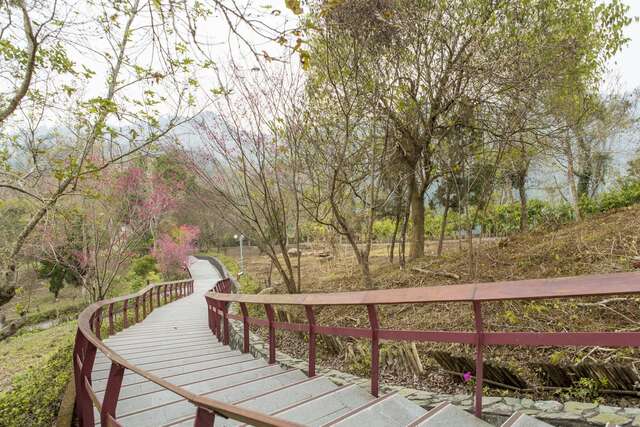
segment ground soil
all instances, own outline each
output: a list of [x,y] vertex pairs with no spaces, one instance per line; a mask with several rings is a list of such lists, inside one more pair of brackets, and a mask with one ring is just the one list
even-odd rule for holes
[[[628,271],[633,270],[633,258],[640,256],[640,205],[591,217],[582,222],[567,225],[555,230],[538,230],[501,239],[476,239],[474,247],[475,275],[470,272],[469,253],[464,242],[447,241],[443,257],[435,257],[435,242],[428,242],[425,257],[411,262],[403,269],[388,260],[388,244],[376,244],[371,255],[371,268],[375,288],[422,287],[477,282],[556,277]],[[640,298],[624,297],[617,299],[606,298],[493,303],[484,305],[485,326],[488,330],[513,331],[612,331],[640,329]],[[495,346],[488,349],[486,358],[492,362],[510,367],[534,387],[539,381],[528,366],[532,362],[550,362],[568,365],[584,361],[603,363],[620,363],[634,367],[640,362],[640,353],[636,349],[582,348],[528,348]],[[337,292],[363,289],[360,271],[348,246],[340,244],[331,261],[317,256],[318,252],[330,249],[321,243],[306,245],[301,260],[302,292]],[[420,306],[380,306],[381,324],[386,328],[429,330],[473,330],[472,313],[469,304],[433,304]],[[466,386],[443,371],[428,354],[434,350],[444,350],[452,354],[471,355],[474,350],[468,346],[426,344],[417,346],[425,369],[424,375],[415,376],[400,372],[382,371],[383,379],[392,384],[412,385],[418,388],[453,393],[464,392]],[[327,325],[358,326],[366,327],[368,323],[366,310],[350,307],[320,309],[316,314],[318,322]],[[269,280],[269,260],[254,248],[245,248],[246,271],[263,287],[274,287],[280,292],[285,292],[275,272]],[[331,354],[321,342],[319,364],[366,376],[366,361],[345,360],[345,353]],[[302,358],[306,357],[306,336],[284,332],[279,338],[278,349]],[[564,390],[559,396],[539,391],[529,395],[535,398],[580,398],[585,390]],[[600,401],[625,405],[640,403],[634,398],[605,395],[599,397]],[[343,348],[363,346],[355,341],[343,340]],[[232,257],[239,256],[236,247],[225,252]],[[291,311],[290,316],[303,318],[302,314]],[[432,273],[415,271],[415,267]]]

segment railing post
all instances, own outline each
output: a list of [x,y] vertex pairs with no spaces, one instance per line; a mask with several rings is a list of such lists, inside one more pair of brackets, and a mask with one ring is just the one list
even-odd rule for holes
[[276,341],[275,330],[274,326],[275,314],[273,308],[271,304],[265,304],[264,306],[268,320],[269,342],[269,355],[268,364],[274,364],[276,359],[275,357],[276,351]]
[[102,311],[102,307],[99,307],[96,311],[94,317],[94,332],[97,338],[101,340],[101,323]]
[[229,324],[228,311],[229,305],[228,303],[224,303],[222,304],[223,316],[223,344],[225,345],[229,345]]
[[147,315],[146,302],[146,296],[147,292],[144,292],[142,295],[142,318],[145,319]]
[[97,349],[91,342],[84,338],[85,343],[84,356],[82,359],[82,368],[79,379],[80,383],[79,386],[82,391],[81,393],[80,410],[83,427],[88,426],[95,426],[93,403],[86,389],[85,380],[91,385],[91,375],[96,354]]
[[127,329],[128,327],[128,299],[125,299],[123,303],[123,329]]
[[84,347],[85,349],[84,337],[78,327],[76,334],[73,355],[74,379],[74,384],[76,392],[76,400],[75,411],[76,415],[80,420],[81,414],[82,401],[83,397],[82,388],[83,381],[81,380],[82,362],[84,358]]
[[160,307],[161,303],[160,292],[161,291],[159,286],[155,288],[157,289],[156,301],[157,303],[156,306],[159,307]]
[[372,333],[371,338],[371,393],[374,397],[378,397],[379,393],[379,323],[375,305],[374,304],[367,305],[368,315]]
[[116,408],[124,374],[124,367],[114,362],[112,362],[103,399],[101,415],[101,425],[105,426],[109,425],[107,420],[109,415],[114,419],[116,418]]
[[164,300],[164,304],[167,304],[168,302],[168,297],[167,293],[168,285],[164,285],[163,288]]
[[152,287],[149,291],[149,312],[153,311],[154,306],[153,305],[153,289]]
[[110,337],[111,336],[114,335],[114,325],[113,312],[113,308],[114,304],[112,303],[110,303],[108,309],[109,332]]
[[207,305],[208,320],[208,324],[209,328],[212,333],[214,332],[214,324],[212,306],[212,301],[209,297],[205,297]]
[[135,323],[138,323],[139,321],[139,296],[136,296],[134,301],[135,311]]
[[243,348],[242,353],[249,353],[249,328],[248,315],[248,311],[246,303],[239,303],[241,309],[243,320]]
[[199,407],[197,409],[196,416],[194,422],[194,427],[213,427],[215,419],[215,414],[209,410]]
[[475,376],[476,380],[475,389],[475,396],[474,413],[476,417],[480,418],[482,414],[482,403],[483,381],[483,357],[484,335],[482,312],[480,301],[474,301],[473,304],[477,341],[476,342],[476,353],[475,370],[476,368]]
[[307,317],[309,328],[309,345],[308,354],[308,377],[315,377],[316,351],[316,324],[313,306],[305,306],[306,317]]
[[215,312],[216,332],[216,336],[220,342],[221,340],[222,342],[222,316],[220,313],[223,302],[219,301],[216,301],[215,307],[216,311]]

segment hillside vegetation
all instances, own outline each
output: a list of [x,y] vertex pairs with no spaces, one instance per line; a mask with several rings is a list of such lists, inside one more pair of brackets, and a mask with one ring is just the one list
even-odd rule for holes
[[[596,214],[582,221],[565,225],[553,230],[539,230],[502,239],[485,240],[477,246],[475,279],[469,276],[468,253],[450,240],[442,258],[430,255],[410,263],[402,270],[387,261],[384,248],[376,249],[373,273],[375,288],[423,287],[450,284],[556,277],[627,271],[633,270],[633,258],[640,254],[640,204],[601,214]],[[489,330],[512,331],[599,331],[634,330],[640,327],[640,300],[634,297],[616,298],[524,301],[484,304],[485,325]],[[629,364],[640,360],[640,354],[634,349],[580,348],[535,348],[493,347],[488,349],[487,358],[490,362],[508,366],[533,385],[537,381],[527,367],[532,362],[550,363],[567,366],[582,362],[618,362]],[[473,330],[472,311],[469,304],[433,304],[424,306],[380,306],[382,326],[388,328],[456,330]],[[338,257],[327,265],[311,255],[302,257],[303,292],[326,292],[363,289],[357,269],[353,269],[354,259]],[[395,373],[384,373],[389,382],[410,383],[425,389],[441,388],[453,392],[461,392],[460,385],[448,378],[428,355],[432,350],[443,350],[454,355],[472,355],[473,348],[461,345],[427,344],[418,346],[425,369],[424,378],[414,378]],[[331,353],[324,345],[320,363],[367,375],[366,349],[356,361],[344,352],[366,348],[356,342],[345,341],[342,354]],[[368,323],[366,310],[355,310],[351,307],[321,309],[317,315],[319,322],[326,324],[367,327]],[[306,358],[304,338],[288,333],[279,339],[284,350]],[[248,270],[258,282],[265,282],[268,263],[257,254],[249,257]]]

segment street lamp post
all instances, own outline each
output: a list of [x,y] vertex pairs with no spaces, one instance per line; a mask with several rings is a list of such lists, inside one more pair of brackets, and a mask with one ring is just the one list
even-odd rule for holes
[[234,239],[239,240],[240,250],[240,270],[239,275],[241,275],[244,273],[244,269],[243,250],[243,245],[244,235],[240,234],[241,235],[234,235]]

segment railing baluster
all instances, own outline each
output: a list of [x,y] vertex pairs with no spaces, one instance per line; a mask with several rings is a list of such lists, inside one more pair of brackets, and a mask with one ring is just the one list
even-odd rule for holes
[[84,357],[82,361],[82,368],[79,379],[80,381],[79,387],[81,388],[81,397],[80,401],[81,409],[80,409],[83,427],[88,426],[94,426],[95,422],[94,417],[93,403],[88,391],[85,386],[85,379],[91,385],[91,374],[96,355],[97,349],[92,343],[85,339],[84,353]]
[[216,330],[216,335],[219,341],[222,341],[222,320],[221,313],[220,313],[223,302],[217,301],[215,306],[216,310],[215,312]]
[[161,293],[160,287],[156,287],[157,291],[156,297],[157,307],[160,307],[161,303],[160,293]]
[[81,414],[82,391],[81,387],[82,381],[81,382],[82,362],[84,358],[85,337],[79,329],[76,333],[73,355],[74,377],[74,384],[76,392],[76,398],[78,402],[75,407],[76,417],[80,418]]
[[316,353],[316,324],[313,306],[305,306],[305,311],[309,326],[309,333],[308,366],[308,377],[315,377]]
[[135,306],[135,323],[138,323],[139,321],[139,296],[137,296],[136,295],[134,304]]
[[239,303],[241,309],[243,320],[243,348],[242,353],[249,353],[249,328],[248,315],[248,311],[247,307],[245,303]]
[[167,304],[168,302],[168,298],[167,291],[168,285],[164,285],[163,288],[164,300],[164,304]]
[[473,304],[475,324],[477,337],[476,348],[476,359],[475,363],[476,371],[475,376],[476,380],[475,389],[475,398],[474,413],[476,417],[481,417],[482,413],[482,403],[483,381],[483,357],[484,335],[483,321],[481,303],[478,301],[474,301]]
[[194,422],[194,427],[213,427],[215,419],[215,414],[212,412],[204,408],[198,407],[197,409],[196,416]]
[[116,417],[116,408],[124,374],[124,367],[114,362],[112,362],[102,404],[101,417],[101,425],[105,426],[108,425],[108,417],[109,415],[115,419]]
[[102,307],[100,307],[96,312],[94,318],[94,332],[97,338],[101,340],[101,325]]
[[127,329],[128,327],[128,299],[125,299],[123,303],[123,329]]
[[153,288],[152,288],[148,290],[149,294],[149,313],[151,313],[152,312],[154,307],[153,304]]
[[142,318],[145,319],[147,315],[146,304],[146,294],[147,294],[146,292],[142,294]]
[[214,333],[214,324],[212,306],[212,302],[210,298],[206,296],[207,309],[208,321],[208,325],[211,332]]
[[113,309],[114,303],[110,303],[108,308],[108,312],[109,330],[109,334],[110,336],[114,335],[114,318]]
[[229,323],[228,312],[229,304],[227,303],[223,303],[222,305],[223,317],[223,344],[225,345],[229,345]]
[[269,357],[268,364],[274,364],[276,360],[275,356],[276,352],[276,340],[274,324],[275,318],[275,314],[273,308],[271,304],[265,304],[264,306],[268,320],[269,342]]
[[367,305],[368,315],[372,333],[371,338],[371,394],[377,398],[379,395],[379,323],[375,305],[370,304]]

